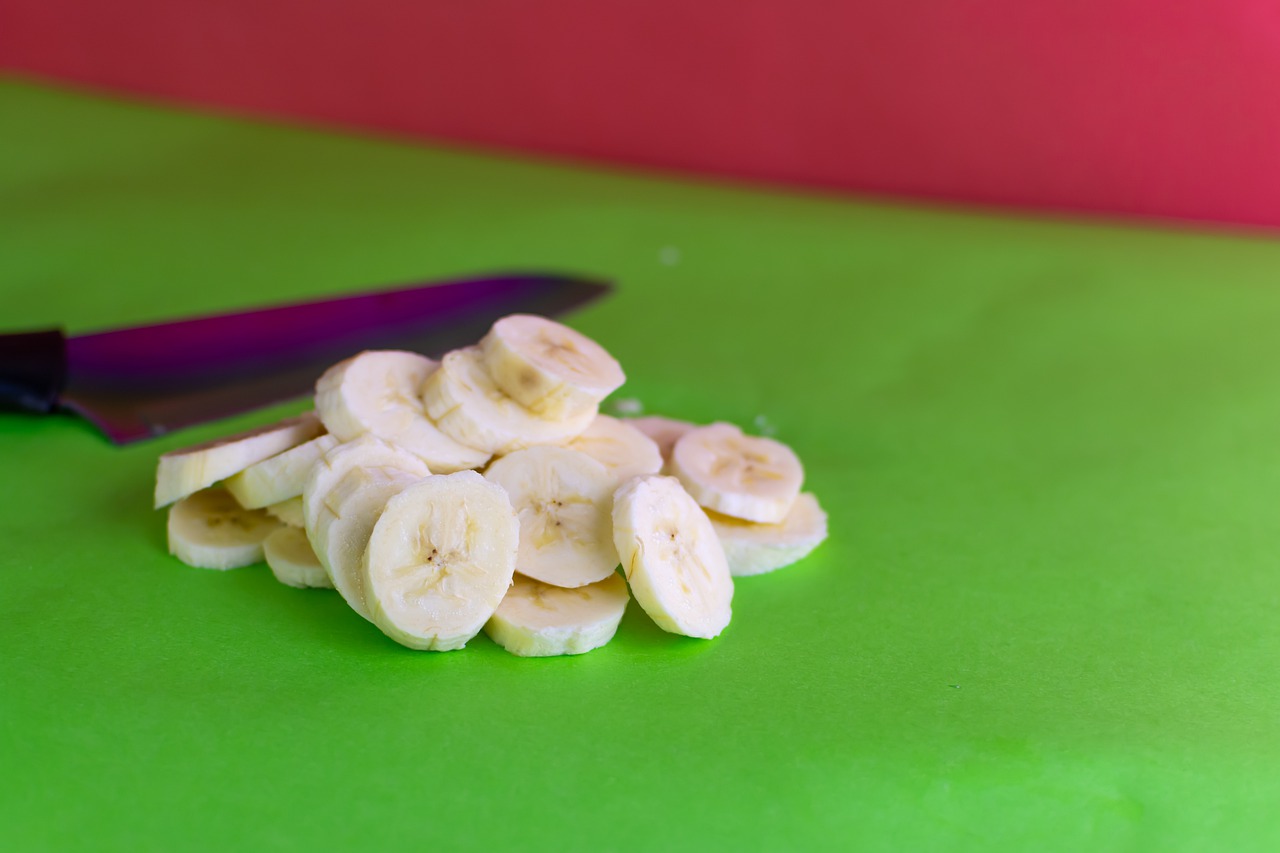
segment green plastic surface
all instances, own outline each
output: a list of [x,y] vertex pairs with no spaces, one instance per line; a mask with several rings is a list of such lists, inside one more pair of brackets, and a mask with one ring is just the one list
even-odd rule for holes
[[573,270],[616,277],[617,294],[569,320],[615,353],[630,377],[622,392],[655,414],[767,424],[798,452],[831,519],[831,539],[800,565],[737,583],[734,620],[721,639],[700,642],[661,633],[633,603],[613,644],[579,658],[520,660],[479,636],[461,653],[420,653],[397,647],[330,593],[285,588],[262,566],[224,573],[187,568],[165,553],[164,514],[150,509],[157,454],[299,410],[298,402],[119,450],[77,419],[0,415],[0,841],[5,850],[335,849],[578,850],[1277,849],[1280,793],[1280,241],[1112,225],[1014,219],[760,191],[503,159],[128,104],[9,81],[0,84],[0,325],[7,331],[59,323],[74,332],[513,267]]

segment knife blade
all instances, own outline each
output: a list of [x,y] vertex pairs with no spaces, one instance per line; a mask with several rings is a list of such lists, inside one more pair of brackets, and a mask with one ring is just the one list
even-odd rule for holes
[[66,337],[59,329],[0,335],[0,401],[42,414],[65,409],[86,418],[117,444],[128,443],[309,393],[319,375],[332,364],[365,349],[404,349],[436,357],[448,350],[478,341],[497,318],[517,312],[554,316],[603,296],[611,289],[607,283],[582,277],[540,273],[515,273],[408,286],[329,299]]

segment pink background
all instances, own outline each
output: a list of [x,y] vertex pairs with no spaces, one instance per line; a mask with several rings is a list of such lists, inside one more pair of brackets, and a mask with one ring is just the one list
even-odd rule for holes
[[587,158],[806,185],[1043,208],[1280,225],[1280,5],[1272,0],[875,0],[853,3],[770,0],[539,0],[0,0],[0,68],[253,112]]

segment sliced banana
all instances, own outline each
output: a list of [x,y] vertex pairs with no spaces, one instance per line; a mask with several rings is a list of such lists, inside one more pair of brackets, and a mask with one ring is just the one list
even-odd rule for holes
[[595,417],[597,409],[594,405],[576,412],[563,419],[555,420],[539,416],[503,392],[486,372],[479,347],[469,347],[446,353],[439,369],[428,376],[422,387],[422,394],[427,412],[439,429],[460,443],[499,455],[541,444],[563,445],[583,432]]
[[629,599],[626,584],[620,575],[614,573],[604,580],[574,589],[565,589],[516,574],[513,584],[484,628],[486,634],[509,652],[518,656],[533,657],[581,654],[607,644],[615,634]]
[[317,380],[315,397],[316,409],[329,432],[344,442],[367,433],[399,445],[422,457],[435,472],[446,472],[479,467],[487,461],[488,454],[455,441],[440,431],[426,416],[419,392],[425,379],[439,368],[437,362],[416,353],[386,350],[365,352],[334,365]]
[[233,475],[254,464],[316,437],[325,430],[313,411],[300,416],[246,432],[167,453],[159,458],[154,497],[155,507],[160,508]]
[[696,428],[696,424],[660,416],[644,416],[646,417],[628,418],[625,422],[646,435],[656,443],[664,461],[669,460],[676,441],[686,433]]
[[730,622],[733,583],[723,549],[707,516],[675,477],[649,475],[632,479],[615,492],[613,510],[614,542],[634,598],[662,630],[692,637],[709,638],[719,635]]
[[263,560],[263,541],[281,524],[261,510],[247,510],[240,506],[232,495],[220,488],[211,488],[197,492],[178,501],[169,509],[167,528],[169,552],[188,565],[199,568],[223,570],[248,566]]
[[618,362],[596,342],[572,329],[543,317],[532,315],[510,315],[496,322],[480,344],[485,368],[499,389],[532,412],[546,418],[565,419],[592,409],[625,382],[625,376]]
[[302,495],[299,495],[264,508],[267,513],[289,526],[300,528],[305,528],[305,519]]
[[797,498],[783,522],[773,524],[750,522],[708,511],[708,516],[725,552],[731,574],[735,576],[746,576],[766,573],[800,561],[827,538],[827,516],[812,493],[803,492]]
[[366,599],[363,575],[361,569],[364,553],[374,526],[389,500],[423,477],[393,467],[357,467],[351,469],[325,495],[314,526],[307,530],[308,540],[334,586],[353,610],[366,619],[372,619]]
[[415,454],[370,435],[365,435],[335,446],[324,453],[319,462],[314,466],[303,489],[303,524],[309,532],[313,530],[327,494],[350,470],[359,467],[379,468],[383,467],[396,468],[420,477],[431,473],[426,462]]
[[744,435],[737,426],[726,423],[715,423],[689,431],[675,443],[669,465],[670,471],[701,506],[732,517],[758,522],[777,523],[785,518],[798,494],[803,480],[803,468],[791,448],[772,439]]
[[585,431],[568,443],[568,447],[586,454],[605,465],[614,474],[616,486],[635,476],[658,473],[663,466],[663,458],[658,446],[655,442],[628,422],[606,415],[598,415]]
[[579,587],[608,578],[619,563],[612,539],[611,499],[617,480],[603,464],[581,452],[562,447],[540,446],[514,452],[495,460],[485,472],[485,478],[503,487],[519,517],[520,533],[517,568],[521,573],[539,581],[567,588]]
[[512,583],[519,537],[519,522],[504,489],[470,470],[447,475],[430,476],[405,489],[388,502],[371,533],[363,564],[363,585],[374,623],[391,638],[410,648],[441,651],[461,648],[481,630],[498,606]]
[[263,542],[264,557],[273,574],[281,583],[298,588],[333,588],[333,584],[311,546],[302,528],[285,526],[273,531]]
[[264,508],[301,495],[307,479],[313,467],[327,451],[339,443],[338,439],[331,435],[322,435],[255,464],[226,479],[223,485],[245,508]]

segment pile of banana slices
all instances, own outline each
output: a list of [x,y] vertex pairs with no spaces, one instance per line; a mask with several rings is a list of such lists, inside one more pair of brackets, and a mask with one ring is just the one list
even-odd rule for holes
[[789,447],[722,422],[701,426],[661,417],[620,419],[599,413],[600,403],[625,382],[620,364],[597,343],[564,325],[531,314],[500,319],[478,345],[449,352],[438,362],[408,351],[367,351],[331,367],[316,383],[314,411],[258,430],[165,454],[159,459],[154,506],[167,507],[169,551],[191,567],[229,569],[266,561],[279,581],[292,586],[334,588],[355,611],[405,647],[430,650],[460,649],[482,630],[506,650],[521,656],[577,654],[602,646],[614,636],[631,595],[662,630],[693,637],[715,638],[729,623],[735,576],[765,573],[800,560],[827,537],[827,518],[812,493],[802,493],[803,467]]

